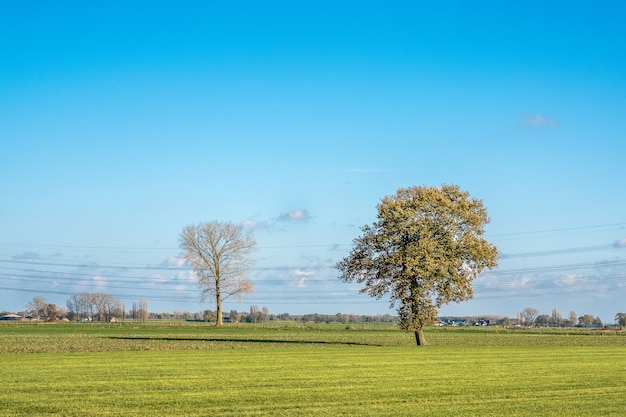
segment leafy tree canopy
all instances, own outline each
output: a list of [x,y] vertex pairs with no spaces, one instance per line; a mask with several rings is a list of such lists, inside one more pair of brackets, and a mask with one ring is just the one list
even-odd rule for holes
[[471,283],[483,269],[497,266],[498,249],[482,238],[485,224],[489,221],[486,210],[480,200],[474,199],[454,185],[444,185],[440,187],[415,187],[399,189],[395,195],[384,197],[378,207],[378,222],[362,227],[363,234],[354,241],[355,245],[350,254],[337,264],[342,281],[364,283],[361,291],[377,298],[389,293],[392,307],[397,303],[401,327],[408,331],[414,331],[417,345],[426,344],[422,331],[423,327],[433,322],[440,307],[450,302],[458,302],[471,299],[473,295]]

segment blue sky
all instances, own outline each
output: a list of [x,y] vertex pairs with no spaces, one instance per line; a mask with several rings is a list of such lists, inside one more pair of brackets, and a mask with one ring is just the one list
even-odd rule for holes
[[626,226],[625,207],[626,105],[626,7],[620,2],[515,2],[380,3],[376,2],[121,2],[2,2],[0,9],[0,310],[20,311],[35,294],[63,306],[71,293],[105,291],[128,303],[144,298],[154,311],[197,311],[215,306],[201,304],[192,276],[179,265],[178,235],[186,224],[212,220],[240,222],[254,228],[258,247],[251,276],[257,293],[225,308],[247,311],[250,305],[266,306],[274,313],[393,313],[386,302],[358,294],[358,287],[341,283],[333,265],[348,253],[360,226],[375,221],[376,203],[402,186],[454,183],[483,201],[491,218],[487,237],[503,254],[498,268],[475,281],[475,300],[443,308],[441,314],[500,314],[512,317],[529,305],[548,315],[554,307],[565,317],[572,310],[611,322],[617,312],[626,311]]

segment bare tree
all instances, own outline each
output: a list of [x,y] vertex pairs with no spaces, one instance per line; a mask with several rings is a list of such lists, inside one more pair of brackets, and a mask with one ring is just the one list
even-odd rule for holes
[[256,323],[260,321],[261,319],[261,313],[257,305],[251,305],[250,307],[250,311],[249,318],[250,322]]
[[562,326],[563,322],[562,316],[558,313],[557,309],[556,308],[552,310],[552,313],[550,319],[550,325],[554,327],[558,327]]
[[133,302],[133,304],[131,312],[133,321],[146,322],[149,316],[148,303],[146,300],[142,300],[138,302]]
[[124,311],[125,307],[122,301],[112,296],[112,298],[107,306],[108,312],[107,311],[108,321],[112,321],[113,317],[117,320],[124,317]]
[[266,321],[269,319],[270,315],[270,313],[268,307],[264,306],[263,306],[261,311],[261,315],[262,321]]
[[107,312],[108,314],[108,306],[112,299],[112,297],[110,294],[102,293],[95,293],[92,294],[94,306],[95,307],[96,315],[98,318],[98,322],[104,321],[108,321]]
[[522,311],[522,315],[524,322],[524,324],[529,326],[532,325],[539,314],[538,310],[532,307],[527,307]]
[[32,300],[27,303],[26,307],[29,312],[34,316],[37,323],[43,315],[44,316],[47,310],[48,304],[45,298],[40,296],[35,296]]
[[251,234],[245,231],[241,225],[214,221],[209,223],[194,224],[185,226],[180,236],[181,257],[185,259],[192,267],[197,276],[198,283],[202,291],[201,300],[205,301],[208,297],[214,297],[217,307],[217,318],[216,325],[220,327],[223,323],[223,315],[222,302],[233,295],[241,301],[243,295],[253,292],[253,284],[247,277],[248,270],[251,263],[249,256],[256,247],[256,243]]
[[68,299],[66,303],[70,316],[78,320],[89,320],[110,321],[113,316],[123,314],[124,305],[118,298],[106,293],[92,293],[85,292],[78,294],[74,294]]
[[146,322],[149,316],[148,302],[145,300],[141,300],[138,304],[139,309],[138,312],[138,318],[139,318],[141,322]]
[[577,325],[578,321],[578,317],[575,311],[574,312],[573,310],[569,312],[568,325],[571,327],[573,327]]

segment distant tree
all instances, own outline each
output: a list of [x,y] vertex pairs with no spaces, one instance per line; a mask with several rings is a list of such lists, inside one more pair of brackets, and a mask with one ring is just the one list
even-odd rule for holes
[[341,323],[348,323],[349,319],[349,316],[345,314],[339,313],[338,312],[335,316],[335,318],[336,322]]
[[140,321],[145,322],[146,322],[149,316],[149,309],[148,302],[145,300],[140,300],[138,306],[139,306],[138,317]]
[[102,293],[94,293],[90,296],[92,296],[92,301],[94,305],[95,311],[95,315],[97,318],[98,322],[104,321],[108,321],[107,315],[108,311],[108,305],[113,302],[113,298],[110,294]]
[[31,315],[34,316],[35,320],[38,321],[45,316],[48,306],[48,304],[45,298],[40,296],[36,296],[27,303],[26,308]]
[[211,322],[215,320],[216,320],[216,314],[214,311],[208,310],[204,310],[202,313],[202,320],[204,320],[206,322]]
[[59,310],[55,304],[48,303],[46,305],[44,314],[48,322],[53,322],[57,320],[57,315],[58,317]]
[[84,305],[82,302],[82,298],[81,294],[74,294],[67,300],[66,304],[68,311],[68,318],[73,321],[77,321],[86,318],[85,310]]
[[70,320],[86,320],[109,321],[114,317],[124,317],[124,305],[122,301],[111,295],[106,293],[94,293],[84,292],[79,294],[74,294],[66,301],[67,311],[67,315]]
[[56,314],[57,318],[66,319],[67,319],[68,313],[68,312],[65,308],[56,306],[58,307],[57,308]]
[[574,327],[576,326],[578,322],[578,318],[576,312],[572,310],[569,313],[567,321],[567,326],[570,327]]
[[216,325],[220,327],[223,323],[223,301],[234,295],[241,301],[243,295],[253,292],[253,284],[247,277],[249,267],[251,263],[249,256],[256,247],[256,243],[251,234],[245,231],[241,225],[236,224],[215,222],[195,224],[185,226],[180,236],[181,257],[191,265],[197,277],[199,285],[202,291],[201,298],[204,302],[209,297],[214,297],[217,307],[217,316]]
[[266,321],[269,320],[270,314],[268,307],[264,306],[263,306],[261,310],[261,319],[262,321]]
[[281,313],[277,315],[277,318],[280,320],[292,320],[292,318],[290,314],[288,313]]
[[498,321],[498,324],[503,326],[507,327],[511,325],[511,321],[510,318],[505,316],[506,317],[504,317]]
[[552,313],[550,317],[550,326],[555,327],[559,327],[563,324],[563,320],[562,317],[558,312],[556,308],[552,310]]
[[626,326],[626,313],[620,312],[621,313],[617,313],[615,317],[615,321],[618,325],[622,327]]
[[473,298],[472,281],[485,269],[497,266],[498,249],[482,238],[485,224],[489,221],[486,210],[480,200],[470,198],[468,193],[453,185],[444,185],[440,187],[414,187],[398,190],[396,194],[384,198],[378,206],[378,222],[362,227],[363,235],[354,240],[355,246],[349,255],[337,264],[342,281],[364,283],[365,287],[361,291],[377,298],[390,294],[391,305],[399,303],[400,326],[405,330],[414,332],[417,346],[426,344],[422,328],[433,323],[439,309],[443,304],[467,300]]
[[543,315],[539,315],[535,318],[534,323],[537,326],[541,327],[545,327],[549,326],[550,322],[550,316],[549,316],[545,314],[541,314]]
[[261,312],[258,307],[257,305],[251,305],[250,308],[250,312],[247,320],[248,322],[257,323],[261,321]]
[[[124,303],[120,300],[112,296],[112,298],[107,306],[108,311],[107,316],[108,314],[109,321],[114,317],[117,319],[125,317],[125,307]],[[146,310],[147,308],[147,301],[146,303]]]
[[240,313],[235,310],[231,310],[229,314],[229,321],[232,323],[237,323],[240,321],[240,317],[241,317]]
[[589,314],[585,314],[585,315],[579,317],[578,320],[578,324],[581,326],[593,325],[595,319],[594,318],[593,316]]
[[529,326],[532,325],[539,314],[538,310],[532,307],[526,307],[522,312],[522,317],[524,324]]

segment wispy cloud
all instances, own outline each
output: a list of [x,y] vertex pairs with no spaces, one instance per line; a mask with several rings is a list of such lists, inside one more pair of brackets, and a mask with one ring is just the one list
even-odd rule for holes
[[106,288],[107,284],[107,279],[104,277],[97,275],[93,277],[93,283],[96,287],[101,288]]
[[541,114],[537,113],[527,116],[524,120],[523,127],[530,129],[551,128],[555,128],[559,127],[559,122],[553,119],[551,119]]
[[563,287],[575,289],[582,286],[590,285],[594,282],[588,277],[583,274],[575,273],[571,273],[557,277],[553,282],[555,287]]
[[584,268],[572,268],[575,272],[556,273],[547,271],[531,272],[513,272],[509,275],[504,271],[487,272],[479,276],[474,287],[475,292],[478,297],[511,297],[522,296],[531,294],[537,296],[549,296],[569,294],[595,293],[600,294],[621,291],[626,287],[624,280],[626,276],[626,264],[620,260],[609,260],[599,262]]
[[265,229],[269,227],[269,223],[265,221],[258,221],[250,219],[247,219],[241,223],[241,225],[244,229],[251,230],[258,230]]
[[25,252],[23,253],[14,255],[12,258],[14,260],[32,260],[41,259],[41,257],[38,253],[32,252]]
[[294,275],[299,277],[300,276],[304,276],[304,277],[313,275],[315,273],[312,271],[305,271],[299,268],[296,268],[293,272]]
[[299,209],[297,210],[293,210],[282,214],[277,217],[277,221],[282,222],[292,222],[307,221],[311,219],[311,217],[307,211],[308,210]]
[[160,263],[160,266],[167,268],[177,268],[184,267],[186,263],[185,259],[179,257],[171,256],[166,259]]
[[289,223],[306,222],[312,219],[312,217],[306,209],[295,209],[282,213],[275,217],[265,220],[247,219],[240,223],[244,229],[251,231],[268,230],[266,231],[279,230],[283,230],[278,225],[282,223]]
[[623,239],[622,239],[615,241],[613,245],[618,248],[626,248],[626,238],[625,238]]

